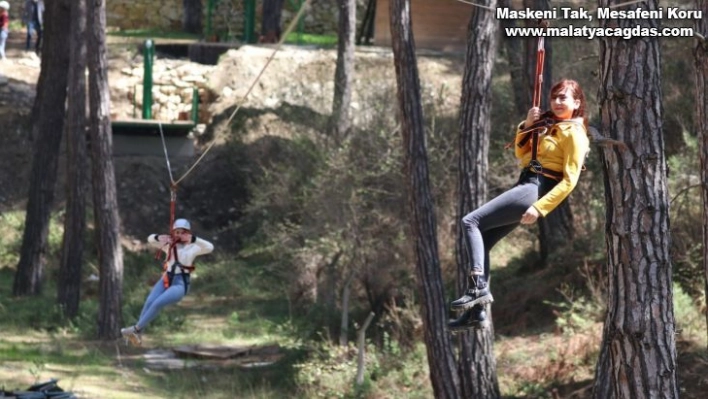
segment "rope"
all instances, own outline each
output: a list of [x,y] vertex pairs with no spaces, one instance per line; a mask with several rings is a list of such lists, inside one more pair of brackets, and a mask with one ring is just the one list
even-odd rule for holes
[[176,198],[177,184],[173,178],[169,157],[163,130],[161,122],[158,122],[158,124],[163,150],[165,156],[166,164],[170,180],[171,199],[170,200],[170,218],[169,227],[170,235],[172,235],[174,222],[175,218],[176,202]]
[[[309,6],[311,0],[306,0],[302,4],[298,12],[292,20],[287,28],[281,36],[273,52],[247,91],[243,96],[235,109],[226,122],[226,127],[230,124],[236,114],[240,109],[246,99],[262,76],[266,69],[274,58],[276,53],[279,51],[286,38],[294,29],[304,12]],[[217,141],[212,141],[212,142],[201,155],[197,160],[177,181],[173,183],[175,185],[182,181],[200,162],[214,145]]]
[[161,122],[158,121],[158,125],[161,139],[164,153],[168,172],[169,174],[171,184],[175,184],[172,173],[167,149],[164,135]]
[[543,80],[543,73],[545,57],[544,38],[543,36],[539,36],[538,40],[537,55],[536,72],[532,105],[534,107],[540,107],[541,103],[542,88]]
[[608,6],[608,8],[612,8],[621,7],[626,5],[630,5],[642,2],[647,0],[632,0],[634,1],[629,1],[622,3],[611,5]]
[[466,4],[474,6],[480,8],[492,11],[496,11],[496,9],[488,6],[478,4],[470,1],[462,0],[455,0],[457,1]]
[[[480,8],[492,11],[496,11],[496,9],[485,5],[483,5],[466,0],[455,0],[457,1],[466,4],[474,6]],[[615,8],[638,3],[646,1],[647,0],[632,0],[634,1],[629,1],[622,3],[611,5],[610,5],[606,8]],[[575,5],[575,3],[567,3],[570,4]]]

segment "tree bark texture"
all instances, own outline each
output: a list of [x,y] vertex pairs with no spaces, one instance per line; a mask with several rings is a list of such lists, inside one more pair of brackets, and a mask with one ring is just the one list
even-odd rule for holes
[[[461,220],[468,213],[482,205],[486,199],[487,192],[488,154],[491,128],[490,124],[492,97],[492,71],[496,57],[498,25],[493,13],[474,7],[468,27],[467,47],[465,71],[463,76],[460,115],[458,200],[456,257],[458,266],[458,293],[462,293],[466,287],[467,276],[470,270],[470,257],[465,242],[467,238]],[[460,350],[458,362],[462,394],[465,398],[499,398],[500,394],[496,371],[496,363],[493,350],[494,335],[492,327],[482,330],[473,330],[460,336],[459,342]],[[497,6],[497,0],[487,0],[479,3],[492,8]]]
[[106,340],[118,338],[121,322],[122,287],[123,275],[123,254],[119,239],[119,220],[114,168],[112,157],[112,137],[110,121],[110,101],[107,74],[105,31],[106,26],[105,9],[105,0],[88,0],[87,6],[88,20],[88,53],[91,151],[94,216],[96,228],[99,257],[100,281],[99,291],[100,295],[98,322],[98,338]]
[[398,109],[404,148],[405,167],[408,191],[411,229],[414,241],[416,268],[422,301],[422,313],[426,346],[431,380],[435,397],[440,399],[459,397],[459,379],[455,365],[450,336],[446,331],[447,315],[438,252],[435,212],[430,187],[427,154],[424,133],[424,124],[420,94],[420,84],[415,53],[415,46],[411,22],[410,0],[390,0],[390,24],[397,84]]
[[538,219],[539,233],[539,261],[535,268],[540,269],[545,268],[548,260],[554,252],[568,245],[574,238],[575,234],[572,210],[570,206],[569,197],[565,200],[550,213],[546,216]]
[[[696,130],[698,137],[702,189],[703,217],[703,257],[704,273],[705,295],[708,300],[708,91],[708,47],[708,40],[696,37],[696,44],[694,53],[695,57],[696,85],[696,99],[695,103],[696,109]],[[708,20],[704,18],[695,20],[695,32],[699,33],[704,37],[708,37]],[[696,0],[696,9],[703,11],[703,15],[708,15],[708,0]],[[708,326],[708,312],[706,312],[706,322]]]
[[[679,398],[676,368],[675,323],[672,300],[672,267],[669,252],[669,205],[666,182],[667,176],[662,129],[661,77],[660,47],[658,38],[624,39],[600,38],[601,83],[598,96],[602,129],[609,137],[625,142],[629,148],[623,152],[614,146],[602,154],[606,188],[605,193],[607,210],[606,239],[608,254],[608,306],[593,396],[598,399],[621,398]],[[637,26],[658,27],[656,19],[602,21],[602,25],[617,23],[621,27]],[[658,0],[642,3],[642,9],[657,10]],[[617,4],[622,0],[600,0],[601,7]]]
[[[515,109],[520,119],[524,119],[524,117],[527,113],[530,105],[526,80],[525,46],[524,41],[528,40],[521,37],[506,36],[502,30],[502,39],[507,58],[509,65],[509,72],[511,83]],[[502,28],[517,26],[517,21],[513,19],[503,19],[498,22]],[[511,8],[511,0],[498,0],[498,7]]]
[[183,0],[183,30],[188,33],[197,34],[202,34],[202,0]]
[[350,117],[349,110],[352,96],[354,68],[354,59],[356,24],[356,0],[338,0],[339,10],[339,21],[337,59],[334,82],[334,92],[332,118],[333,133],[335,138],[339,140],[343,139],[349,130],[350,126]]
[[51,210],[54,198],[55,183],[57,179],[58,160],[63,130],[69,61],[69,42],[67,38],[70,27],[70,9],[67,0],[58,0],[47,3],[45,13],[45,31],[40,74],[38,82],[31,127],[34,147],[25,223],[19,261],[13,287],[14,296],[37,295],[41,292],[41,287]]
[[77,316],[79,309],[86,220],[86,193],[88,178],[88,168],[86,142],[86,34],[86,0],[74,0],[71,6],[71,40],[66,124],[65,133],[67,140],[67,193],[62,254],[57,291],[58,295],[58,302],[63,309],[65,317],[70,318]]

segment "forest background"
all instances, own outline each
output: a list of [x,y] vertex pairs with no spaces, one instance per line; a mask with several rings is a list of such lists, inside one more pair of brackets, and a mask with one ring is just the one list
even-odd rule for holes
[[[0,310],[2,314],[2,384],[10,389],[51,377],[62,378],[63,386],[87,397],[393,397],[431,397],[410,234],[406,209],[402,146],[396,114],[393,66],[386,51],[374,56],[364,50],[357,53],[357,88],[352,131],[336,141],[328,133],[328,104],[335,70],[313,68],[323,90],[319,98],[310,97],[266,107],[247,104],[230,124],[224,125],[235,106],[224,101],[215,103],[213,121],[200,141],[202,148],[217,139],[218,145],[199,171],[180,188],[179,207],[220,250],[201,265],[191,298],[162,316],[150,330],[145,346],[167,348],[182,344],[207,342],[225,345],[279,343],[286,356],[274,366],[254,371],[227,365],[211,369],[162,371],[147,368],[142,351],[96,340],[97,287],[86,281],[98,273],[94,238],[88,233],[81,308],[78,316],[68,321],[56,303],[56,286],[65,214],[61,183],[56,187],[58,198],[52,212],[43,292],[35,296],[13,298],[12,284],[21,244],[29,160],[29,110],[4,106],[2,115],[9,134],[3,135],[3,175],[2,252]],[[594,147],[580,185],[570,198],[574,236],[540,263],[537,228],[519,229],[493,251],[494,317],[495,347],[501,392],[506,397],[588,397],[600,344],[606,293],[605,201],[600,163]],[[666,39],[661,42],[664,126],[671,204],[671,245],[682,396],[699,397],[705,386],[705,297],[702,267],[700,169],[694,124],[693,39]],[[463,55],[421,56],[421,78],[428,152],[446,299],[456,298],[455,229],[458,115],[460,88],[435,78],[443,71],[463,76]],[[123,320],[133,320],[148,289],[145,282],[156,278],[151,253],[138,243],[168,221],[168,188],[162,159],[115,159],[125,263]],[[509,48],[500,43],[494,68],[488,184],[490,197],[514,183],[516,168],[510,152],[502,150],[520,116],[515,104]],[[591,124],[597,125],[598,49],[595,40],[553,40],[552,76],[579,79],[588,95]],[[367,333],[365,381],[356,385],[355,330],[372,310],[376,316]],[[263,76],[264,86],[301,90],[283,65]],[[139,60],[136,49],[117,44],[108,60],[124,58],[126,48]],[[239,55],[229,55],[215,74],[239,80],[226,65]],[[349,320],[342,329],[342,309],[348,309]],[[336,50],[326,50],[323,57],[332,61]],[[176,163],[181,172],[192,163]],[[303,50],[291,49],[290,58]],[[222,94],[216,82],[212,92]]]

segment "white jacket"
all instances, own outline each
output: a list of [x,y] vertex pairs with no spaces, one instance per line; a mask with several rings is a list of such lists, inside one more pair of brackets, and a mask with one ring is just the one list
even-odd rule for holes
[[[196,239],[191,243],[184,244],[182,243],[176,244],[177,256],[180,264],[186,266],[193,266],[194,261],[197,256],[211,253],[214,249],[213,244],[203,239],[193,236]],[[155,248],[159,248],[166,253],[171,245],[158,242],[158,234],[151,234],[148,238],[148,243]],[[168,264],[167,270],[171,271],[175,261],[174,256],[169,256]],[[175,270],[175,274],[180,274],[182,271],[178,266]]]

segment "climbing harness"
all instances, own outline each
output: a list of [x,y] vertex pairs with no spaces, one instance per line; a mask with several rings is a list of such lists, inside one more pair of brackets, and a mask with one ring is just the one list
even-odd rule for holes
[[[531,158],[529,163],[526,168],[536,174],[542,174],[557,180],[562,179],[564,173],[545,169],[537,158],[538,153],[539,137],[547,133],[555,123],[552,112],[548,111],[542,115],[538,120],[518,133],[527,135],[516,145],[520,148],[525,146],[530,138],[531,140]],[[538,41],[536,59],[536,67],[534,79],[534,88],[532,100],[532,108],[540,108],[541,102],[543,78],[543,72],[545,60],[545,42],[543,36],[539,36]],[[547,28],[548,22],[539,19],[538,25],[543,29]]]
[[[169,247],[167,259],[163,263],[163,278],[162,276],[163,287],[166,289],[172,286],[173,280],[176,274],[180,274],[184,283],[185,296],[188,291],[190,280],[190,273],[196,269],[194,265],[189,266],[181,264],[178,257],[176,245],[177,244],[173,243]],[[170,268],[169,263],[172,258],[170,257],[173,256],[174,260]],[[179,269],[181,273],[176,273],[177,269]]]
[[[174,238],[174,231],[173,227],[175,219],[176,203],[178,185],[196,167],[215,144],[216,140],[211,143],[194,163],[182,176],[175,180],[172,173],[170,162],[163,130],[161,123],[158,124],[160,133],[161,141],[170,180],[170,217],[169,230],[172,241],[166,251],[164,251],[165,246],[159,249],[154,257],[159,260],[164,252],[166,253],[165,260],[161,261],[163,270],[163,283],[165,288],[171,286],[177,268],[179,268],[185,283],[185,293],[187,292],[189,284],[189,273],[194,270],[194,266],[187,266],[180,263],[177,255],[176,242]],[[230,123],[256,85],[275,56],[282,46],[287,36],[292,32],[304,13],[309,7],[311,0],[305,0],[297,13],[281,36],[273,52],[242,98],[238,105],[226,122],[227,127]],[[175,256],[171,268],[168,266],[172,256]]]

